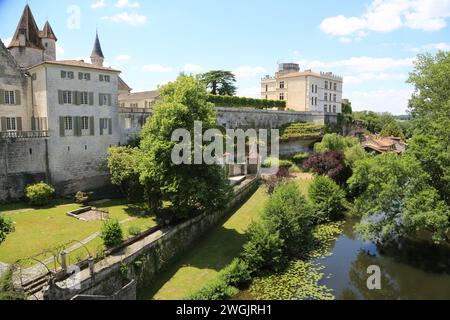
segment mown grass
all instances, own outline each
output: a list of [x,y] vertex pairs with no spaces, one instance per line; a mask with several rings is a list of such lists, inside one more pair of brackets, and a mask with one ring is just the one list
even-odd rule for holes
[[[25,259],[49,249],[57,247],[65,244],[72,240],[82,241],[100,230],[102,222],[98,221],[93,221],[89,222],[81,221],[66,215],[67,211],[68,212],[82,207],[80,205],[61,200],[55,200],[52,205],[44,208],[32,208],[23,203],[3,205],[0,206],[0,212],[14,221],[16,231],[7,236],[5,243],[0,244],[0,262],[13,263],[21,259]],[[133,218],[133,220],[122,225],[125,236],[130,225],[138,226],[143,230],[157,224],[153,216],[141,216],[145,209],[141,207],[126,204],[126,200],[113,200],[96,206],[99,208],[108,209],[111,218],[116,218],[120,221],[127,220]],[[101,239],[97,237],[93,242],[88,244],[88,248],[93,253],[101,244]],[[71,258],[75,259],[75,256],[87,256],[87,252],[83,249],[70,254]],[[47,252],[38,258],[43,259],[53,255]],[[25,266],[29,266],[32,262],[25,263]]]
[[230,263],[233,258],[239,255],[246,240],[245,233],[251,222],[257,219],[264,205],[267,195],[263,185],[249,198],[249,200],[239,208],[221,225],[215,227],[197,242],[195,246],[188,250],[158,276],[158,280],[147,288],[139,293],[139,299],[172,300],[183,299],[190,293],[198,290],[217,276],[218,272]]
[[[177,300],[186,298],[189,294],[197,291],[214,279],[222,269],[226,267],[235,257],[239,256],[246,241],[245,233],[250,225],[252,221],[256,221],[260,215],[268,198],[265,186],[261,186],[254,194],[221,225],[214,228],[200,240],[197,244],[187,251],[158,276],[158,280],[153,283],[139,293],[139,299],[172,300]],[[297,180],[300,189],[306,196],[311,180]]]

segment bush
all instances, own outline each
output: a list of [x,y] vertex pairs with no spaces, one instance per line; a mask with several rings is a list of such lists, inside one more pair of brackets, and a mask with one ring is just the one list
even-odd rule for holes
[[220,276],[228,285],[240,288],[241,287],[247,284],[251,281],[251,275],[248,264],[241,259],[234,259],[227,267],[220,272]]
[[90,200],[90,196],[91,198],[92,193],[88,193],[80,191],[78,191],[75,196],[75,202],[79,204],[86,205]]
[[279,163],[279,168],[284,168],[288,169],[292,167],[294,165],[291,161],[287,160],[280,160]]
[[234,296],[240,292],[237,288],[228,285],[224,279],[218,277],[217,279],[207,285],[203,288],[197,292],[188,296],[186,300],[206,301],[207,300],[225,300],[230,298]]
[[329,178],[325,176],[317,176],[309,187],[309,195],[314,207],[316,215],[316,223],[323,223],[336,220],[342,216],[345,209],[345,193],[342,188]]
[[290,181],[279,186],[267,202],[262,213],[262,218],[269,226],[272,232],[278,232],[280,237],[283,241],[286,253],[294,255],[300,252],[301,249],[309,244],[311,240],[312,229],[313,211],[310,205],[307,201],[304,195],[300,192],[298,184],[294,181]]
[[310,156],[310,157],[303,165],[304,169],[311,170],[315,173],[321,175],[326,175],[332,179],[340,185],[345,185],[347,181],[351,175],[351,169],[347,166],[345,162],[345,158],[343,152],[339,151],[330,151],[323,153],[316,153]]
[[292,157],[292,161],[298,165],[302,165],[309,157],[309,153],[305,152],[306,153],[300,153],[293,156]]
[[140,228],[136,226],[132,226],[128,228],[128,233],[133,236],[138,236],[142,232]]
[[55,189],[49,185],[43,182],[42,182],[26,186],[26,196],[30,204],[34,206],[44,206],[50,203],[51,200],[54,193],[55,193]]
[[323,153],[333,151],[339,151],[343,152],[347,149],[360,144],[359,139],[352,137],[345,137],[335,133],[330,134],[326,134],[320,143],[316,143],[314,147],[314,151],[318,153]]
[[104,244],[107,248],[111,248],[117,246],[121,244],[123,240],[123,235],[122,230],[119,223],[117,219],[112,219],[114,220],[109,220],[104,222],[101,229],[101,233],[100,237],[102,238]]
[[5,240],[7,235],[13,232],[14,232],[15,228],[14,222],[9,218],[5,217],[4,216],[0,214],[0,244]]
[[263,222],[251,225],[248,232],[248,241],[244,246],[242,255],[242,259],[247,263],[250,272],[260,274],[267,270],[268,271],[279,271],[285,266],[286,260],[283,254],[284,242],[280,237],[278,232],[273,232],[272,228],[270,228]]

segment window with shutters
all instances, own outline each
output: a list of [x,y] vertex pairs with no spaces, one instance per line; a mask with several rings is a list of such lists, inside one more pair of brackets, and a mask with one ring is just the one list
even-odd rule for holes
[[63,91],[63,103],[66,104],[72,104],[72,91]]
[[279,100],[284,101],[285,97],[284,93],[280,93]]
[[324,106],[324,112],[326,113],[328,110],[328,106],[326,103]]
[[82,117],[81,118],[81,130],[89,130],[89,117],[84,116]]
[[80,92],[80,104],[83,105],[87,105],[89,104],[88,93],[89,92]]
[[328,81],[325,81],[325,89],[328,90]]
[[335,93],[333,96],[333,101],[336,102],[337,101],[337,97]]
[[72,131],[73,129],[72,117],[64,117],[64,129],[67,131]]
[[337,109],[335,105],[333,107],[333,113],[336,113]]
[[280,89],[284,89],[285,87],[285,82],[283,81],[281,81],[279,85]]
[[67,79],[67,72],[65,71],[61,71],[61,78],[65,79],[66,77]]
[[131,129],[131,122],[132,122],[130,117],[126,118],[125,117],[124,125],[125,129]]
[[12,105],[16,104],[15,93],[16,92],[12,91],[5,90],[4,93],[4,100],[5,104],[9,104]]
[[334,91],[337,91],[337,83],[334,83]]
[[327,101],[328,101],[328,93],[325,93],[324,96],[324,100]]
[[99,94],[100,104],[101,106],[105,106],[108,105],[108,95],[106,94]]
[[12,117],[7,117],[6,120],[6,130],[9,131],[17,131],[16,118]]
[[74,72],[70,71],[68,72],[67,73],[67,77],[70,79],[74,79]]
[[108,75],[104,75],[104,81],[106,82],[110,82],[110,76]]

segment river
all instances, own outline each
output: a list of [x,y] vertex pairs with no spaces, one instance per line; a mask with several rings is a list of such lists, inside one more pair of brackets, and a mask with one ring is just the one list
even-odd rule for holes
[[[446,245],[437,246],[424,239],[412,241],[404,240],[389,247],[380,248],[373,243],[361,241],[353,229],[356,221],[348,220],[344,226],[344,232],[332,245],[331,249],[332,255],[318,260],[325,268],[321,270],[325,275],[319,284],[324,285],[333,290],[333,294],[337,300],[378,300],[383,299],[398,300],[411,300],[424,299],[429,300],[450,299],[450,246]],[[367,268],[373,265],[379,266],[381,270],[381,290],[368,290],[367,285],[367,279],[371,275],[367,273]],[[247,291],[242,293],[236,298],[241,299],[252,299],[251,295]]]

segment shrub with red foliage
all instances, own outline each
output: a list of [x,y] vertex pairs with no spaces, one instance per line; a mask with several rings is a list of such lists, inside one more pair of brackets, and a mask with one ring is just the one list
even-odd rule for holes
[[308,170],[312,170],[315,174],[325,175],[329,177],[339,184],[344,185],[351,175],[351,170],[345,163],[345,156],[343,152],[339,151],[328,151],[330,152],[312,154],[309,159],[304,162],[303,167]]

